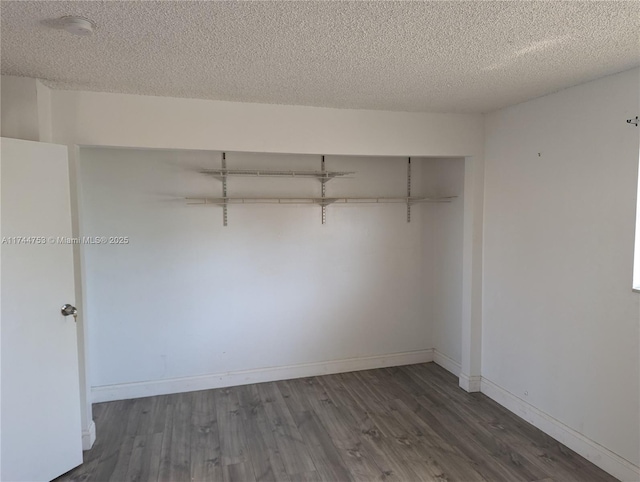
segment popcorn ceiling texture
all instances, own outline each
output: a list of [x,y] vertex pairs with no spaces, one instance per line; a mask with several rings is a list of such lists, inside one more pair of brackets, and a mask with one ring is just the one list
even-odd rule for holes
[[[1,1],[1,71],[5,74],[42,78],[53,88],[114,92],[248,102],[407,111],[455,112],[488,112],[640,64],[640,1],[620,2],[524,2],[322,2],[70,1]],[[92,37],[78,37],[44,26],[41,21],[66,15],[90,17],[98,26]]]

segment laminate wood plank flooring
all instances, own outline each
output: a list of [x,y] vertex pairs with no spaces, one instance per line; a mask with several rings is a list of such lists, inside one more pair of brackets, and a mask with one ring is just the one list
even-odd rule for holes
[[84,463],[55,481],[142,482],[220,481],[224,482],[383,481],[484,482],[505,481],[608,482],[616,480],[585,459],[480,393],[469,394],[459,388],[457,378],[433,363],[364,371],[96,404],[92,408],[98,436],[92,449],[84,453]]

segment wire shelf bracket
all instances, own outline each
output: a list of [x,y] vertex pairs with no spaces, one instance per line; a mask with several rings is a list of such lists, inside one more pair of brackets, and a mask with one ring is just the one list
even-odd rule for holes
[[[326,183],[328,179],[324,177],[321,177],[321,194],[323,201],[326,195]],[[327,204],[323,202],[321,205],[321,222],[323,225],[326,224],[326,208]],[[325,173],[325,156],[323,155],[321,159],[321,172]]]
[[407,200],[408,198],[407,207],[407,222],[410,223],[411,221],[411,202],[409,201],[411,198],[411,159],[412,158],[408,157],[407,168]]
[[[227,227],[228,223],[228,207],[226,201],[223,205],[223,226]],[[222,180],[222,184],[223,198],[226,199],[227,197],[227,180],[226,175]],[[222,162],[221,160],[222,169],[226,170],[226,154],[224,151],[222,154]]]

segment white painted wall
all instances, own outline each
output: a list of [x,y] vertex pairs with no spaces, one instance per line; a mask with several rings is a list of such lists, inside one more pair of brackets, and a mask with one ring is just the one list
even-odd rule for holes
[[[635,244],[634,266],[633,279],[633,286],[636,291],[640,293],[640,175],[638,178],[637,200],[636,215]],[[640,157],[640,151],[639,153],[639,159]]]
[[37,97],[37,80],[32,78],[25,78],[13,76],[7,76],[3,75],[0,82],[1,102],[0,101],[1,121],[1,136],[6,137],[37,141],[39,140],[39,127]]
[[51,143],[53,138],[52,109],[52,100],[51,89],[43,84],[40,80],[36,80],[36,91],[38,114],[38,129],[39,141]]
[[482,154],[483,134],[481,115],[416,113],[358,110],[242,103],[75,91],[52,91],[54,137],[58,142],[104,146],[225,150],[232,151],[391,156],[469,156]]
[[637,114],[639,70],[637,69],[584,84],[487,115],[485,156],[484,277],[482,377],[635,465],[640,465],[639,332],[640,295],[631,291],[638,164],[638,129],[624,122]]
[[436,361],[458,376],[461,366],[462,319],[463,253],[464,202],[464,187],[465,159],[427,159],[423,161],[423,180],[426,191],[438,195],[454,194],[459,197],[449,204],[439,205],[427,205],[422,209],[423,221],[423,258],[425,266],[427,288],[426,292],[428,317],[433,326],[433,346],[436,351]]
[[[198,173],[198,168],[220,167],[219,153],[152,150],[81,149],[80,151],[83,236],[130,236],[129,246],[85,246],[86,315],[91,321],[89,348],[92,386],[99,386],[233,372],[407,352],[433,348],[431,325],[424,312],[424,272],[422,268],[423,232],[419,206],[414,207],[414,222],[406,223],[406,205],[329,206],[327,225],[321,225],[319,206],[234,205],[229,208],[229,227],[223,228],[221,207],[186,206],[182,196],[221,195],[221,182]],[[335,179],[327,185],[328,195],[359,196],[404,196],[406,191],[406,162],[397,158],[331,156],[326,158],[327,169],[357,171],[353,179]],[[321,183],[312,179],[233,179],[229,179],[229,195],[319,196]],[[228,153],[228,167],[319,169],[320,156]],[[413,161],[414,194],[421,194],[421,162]],[[446,205],[428,206],[436,210]]]
[[7,137],[44,142],[51,142],[52,134],[51,90],[37,79],[2,75],[0,81],[1,129],[3,137]]
[[[634,289],[640,292],[640,176],[638,176],[637,202],[636,213],[635,247],[633,283]],[[638,110],[640,113],[640,81],[637,86],[638,92]],[[638,156],[640,160],[640,145]],[[636,127],[640,128],[640,126]]]

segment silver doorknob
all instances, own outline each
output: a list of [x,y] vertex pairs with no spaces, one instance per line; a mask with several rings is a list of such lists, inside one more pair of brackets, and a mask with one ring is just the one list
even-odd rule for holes
[[62,306],[61,310],[61,314],[64,316],[72,316],[77,319],[77,314],[78,312],[76,307],[70,304],[66,304]]

